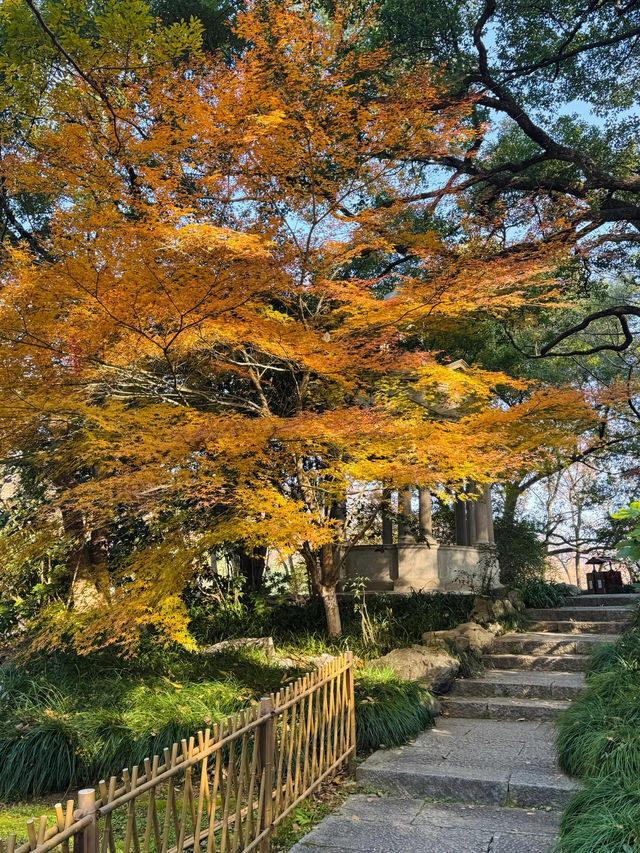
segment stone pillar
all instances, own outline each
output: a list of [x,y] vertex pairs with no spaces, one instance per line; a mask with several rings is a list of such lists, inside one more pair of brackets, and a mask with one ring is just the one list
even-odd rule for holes
[[470,545],[474,545],[476,541],[476,512],[475,501],[469,500],[465,502],[466,532],[466,544]]
[[398,545],[416,544],[416,540],[411,528],[411,524],[413,515],[412,510],[412,491],[411,487],[404,487],[399,493],[398,535]]
[[483,487],[480,498],[475,503],[476,536],[472,544],[490,544],[491,541],[489,527],[490,514],[491,512],[490,505],[487,504],[485,487]]
[[455,502],[455,524],[456,532],[455,541],[457,545],[465,545],[469,544],[466,538],[466,521],[465,502],[457,498]]
[[420,487],[419,492],[419,526],[421,537],[428,541],[433,539],[432,520],[431,494],[429,489],[425,487]]
[[492,488],[490,484],[485,484],[484,489],[484,494],[485,504],[487,511],[487,519],[489,539],[490,544],[495,544],[494,526],[493,522],[492,505]]
[[382,513],[382,545],[393,545],[393,525],[391,505],[391,491],[387,489],[383,490]]

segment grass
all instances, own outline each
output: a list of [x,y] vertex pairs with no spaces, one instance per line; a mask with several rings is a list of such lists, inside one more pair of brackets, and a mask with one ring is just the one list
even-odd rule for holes
[[250,701],[277,689],[300,674],[299,670],[286,670],[271,664],[254,649],[216,656],[174,652],[168,653],[162,663],[154,653],[133,661],[114,661],[104,655],[78,661],[61,656],[51,661],[42,660],[26,665],[7,665],[0,670],[0,801],[21,800],[88,784],[141,762],[144,758],[248,705]]
[[640,672],[632,670],[617,669],[610,672],[598,673],[592,676],[588,690],[563,715],[557,738],[558,761],[563,770],[574,777],[587,778],[603,775],[619,774],[623,778],[636,776],[640,781]]
[[[125,660],[107,652],[82,658],[64,653],[0,666],[0,802],[11,803],[40,799],[51,793],[78,789],[134,765],[184,737],[206,727],[302,675],[302,668],[279,666],[257,650],[245,649],[218,655],[159,648],[151,638],[142,639],[138,655]],[[474,597],[466,595],[413,593],[407,596],[368,596],[367,607],[374,640],[363,641],[358,603],[346,598],[340,602],[345,632],[338,642],[329,639],[324,628],[324,612],[318,602],[294,603],[256,598],[224,607],[192,607],[192,627],[202,645],[241,636],[273,636],[281,653],[296,660],[307,654],[338,653],[349,648],[366,661],[396,648],[419,642],[423,632],[448,628],[468,620]],[[359,753],[404,743],[433,723],[432,700],[428,692],[411,682],[403,682],[388,671],[362,670],[356,672],[356,713]]]
[[561,836],[555,853],[628,853],[640,849],[640,636],[636,628],[620,637],[616,643],[598,645],[590,659],[588,669],[588,689],[560,716],[557,740],[558,761],[564,771],[583,780],[583,786],[567,807],[562,819]]
[[550,583],[542,578],[529,578],[520,582],[518,586],[525,606],[529,608],[547,608],[560,607],[564,605],[566,598],[572,594],[571,588],[567,585],[562,583]]
[[[62,656],[21,665],[6,665],[0,672],[0,802],[15,802],[88,785],[140,763],[143,759],[244,707],[266,693],[275,691],[301,674],[300,669],[284,669],[270,662],[257,650],[243,650],[216,656],[173,651],[161,657],[153,650],[136,660],[116,662],[104,655],[79,661]],[[404,742],[433,723],[431,695],[414,683],[401,681],[389,671],[381,671],[356,670],[356,714],[359,752],[368,752],[382,743],[392,746]]]

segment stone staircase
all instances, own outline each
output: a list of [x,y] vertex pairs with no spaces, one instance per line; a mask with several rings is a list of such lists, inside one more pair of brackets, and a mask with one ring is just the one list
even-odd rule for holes
[[612,641],[633,621],[633,606],[640,596],[592,596],[569,600],[563,608],[528,611],[531,631],[499,637],[485,660],[487,670],[479,677],[457,680],[452,691],[441,699],[443,713],[436,726],[420,735],[414,743],[395,749],[380,749],[360,765],[356,777],[364,787],[391,795],[387,799],[363,794],[353,797],[294,847],[291,853],[388,853],[393,850],[416,853],[434,849],[444,853],[547,853],[556,840],[560,811],[576,791],[577,783],[562,774],[555,761],[553,717],[584,690],[586,662],[595,642]]
[[[584,671],[594,643],[612,641],[634,621],[634,604],[640,597],[589,597],[587,606],[584,597],[569,600],[563,608],[528,610],[527,615],[532,630],[525,633],[513,633],[497,638],[490,653],[485,657],[486,671],[478,677],[457,680],[451,692],[440,699],[443,713],[435,728],[420,735],[412,746],[376,752],[361,765],[358,776],[361,781],[397,796],[516,807],[552,809],[552,820],[557,822],[558,812],[574,794],[577,784],[560,772],[555,759],[553,718],[586,688]],[[534,844],[531,850],[547,850]]]
[[585,688],[584,670],[590,653],[596,643],[612,641],[634,622],[634,606],[616,596],[589,596],[588,605],[583,604],[585,596],[568,600],[564,607],[526,610],[530,630],[526,633],[505,635],[496,639],[490,654],[485,656],[486,672],[480,677],[456,681],[451,693],[441,699],[444,713],[451,717],[476,718],[523,721],[550,721]]

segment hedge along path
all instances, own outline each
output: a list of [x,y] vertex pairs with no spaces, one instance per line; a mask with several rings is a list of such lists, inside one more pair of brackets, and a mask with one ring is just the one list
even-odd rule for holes
[[27,822],[27,842],[18,845],[14,834],[0,844],[0,853],[45,853],[57,849],[69,853],[72,838],[74,853],[180,853],[190,850],[212,853],[248,853],[253,850],[267,853],[274,828],[317,787],[355,757],[355,716],[353,654],[349,652],[209,729],[163,750],[163,755],[144,759],[143,765],[124,769],[120,780],[115,776],[98,783],[98,800],[94,788],[80,790],[77,810],[72,799],[55,806],[56,820],[50,827],[46,816]]

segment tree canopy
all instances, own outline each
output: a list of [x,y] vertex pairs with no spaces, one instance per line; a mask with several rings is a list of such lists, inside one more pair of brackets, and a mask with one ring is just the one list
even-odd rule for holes
[[[204,52],[199,21],[159,23],[142,0],[122,0],[99,6],[67,0],[39,6],[8,2],[3,9],[3,147],[0,168],[7,237],[3,243],[0,315],[0,420],[2,449],[7,465],[38,484],[2,546],[13,561],[34,560],[60,543],[72,578],[72,597],[42,610],[48,637],[70,637],[84,651],[108,638],[125,644],[147,623],[181,642],[189,641],[181,592],[213,546],[234,540],[250,550],[266,544],[302,552],[334,633],[340,630],[335,591],[343,552],[365,534],[387,488],[421,484],[448,498],[470,480],[481,484],[576,452],[577,436],[598,420],[583,388],[558,387],[478,366],[457,373],[442,359],[443,330],[478,320],[506,318],[563,304],[564,281],[557,271],[575,248],[579,204],[568,190],[561,198],[524,195],[519,203],[481,207],[453,187],[460,177],[485,166],[486,125],[477,117],[488,96],[473,86],[452,93],[450,74],[428,56],[407,64],[379,37],[373,14],[339,6],[323,15],[309,4],[261,3],[237,15],[233,51]],[[109,565],[109,526],[121,515],[144,522],[147,533]],[[362,483],[379,484],[364,515],[345,517],[345,500],[362,493]],[[508,407],[496,400],[496,387],[527,390]],[[443,186],[441,173],[425,166],[455,167],[459,178]],[[458,405],[458,417],[442,417],[442,400]],[[436,209],[449,196],[450,217]]]

